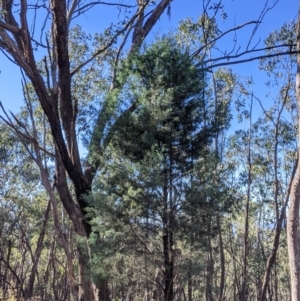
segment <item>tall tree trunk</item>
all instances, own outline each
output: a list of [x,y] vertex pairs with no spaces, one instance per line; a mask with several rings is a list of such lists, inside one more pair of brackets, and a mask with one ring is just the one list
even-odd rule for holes
[[165,231],[165,232],[163,236],[164,259],[164,301],[172,301],[173,299],[173,291],[174,283],[173,283],[174,265],[173,258],[171,242],[172,238],[172,232],[171,234],[169,230],[166,226]]
[[220,217],[218,214],[217,219],[217,224],[219,240],[220,263],[220,267],[221,269],[220,274],[220,279],[219,290],[218,301],[222,301],[223,299],[224,290],[225,284],[225,258],[223,242],[222,233],[220,222]]
[[290,207],[288,212],[287,223],[287,235],[288,249],[290,270],[291,282],[291,301],[300,301],[300,258],[299,227],[299,211],[300,189],[300,165],[298,161],[297,172],[294,179],[291,191],[290,200]]
[[174,242],[174,222],[175,210],[173,202],[172,187],[173,183],[172,178],[172,152],[170,152],[170,166],[169,170],[165,170],[165,180],[163,188],[164,215],[163,218],[163,238],[162,236],[163,244],[164,272],[164,301],[173,301],[174,289],[174,252],[173,248]]
[[[90,258],[87,245],[83,243],[78,243],[77,249],[78,255],[78,276],[79,280],[78,289],[79,300],[81,301],[96,300],[98,301],[97,291],[94,287],[91,275],[90,262]],[[102,301],[107,301],[105,300],[99,300]]]
[[298,167],[298,158],[297,158],[294,166],[290,181],[286,195],[285,203],[282,207],[279,219],[277,222],[276,228],[275,230],[272,250],[267,260],[264,278],[260,295],[258,299],[258,300],[263,301],[265,300],[266,296],[267,288],[269,283],[269,279],[271,274],[272,266],[275,264],[276,256],[279,246],[279,240],[282,228],[282,225],[285,218],[286,213],[286,209],[288,202],[289,198],[292,194],[291,193],[292,185],[294,185],[294,179],[296,171]]
[[[105,279],[100,279],[97,281],[95,281],[95,284],[97,288],[98,293],[98,297],[99,301],[111,301],[110,291],[108,285],[107,280]],[[128,297],[130,294],[130,287],[127,294]]]
[[213,301],[213,280],[214,268],[213,251],[211,241],[211,235],[212,237],[211,230],[212,232],[211,226],[212,218],[210,215],[209,219],[208,230],[208,252],[206,270],[206,274],[205,293],[205,300],[208,301]]
[[[277,251],[279,247],[279,240],[282,228],[283,221],[285,218],[286,207],[288,202],[290,189],[291,185],[294,175],[294,171],[293,171],[290,183],[288,189],[288,193],[285,201],[281,209],[281,213],[279,210],[279,202],[278,200],[279,190],[278,167],[278,155],[279,135],[280,121],[283,110],[288,99],[288,95],[290,88],[290,78],[288,81],[287,90],[286,88],[285,93],[275,124],[275,132],[274,155],[274,165],[273,163],[274,171],[274,200],[276,212],[276,225],[274,238],[273,243],[273,247],[267,261],[266,269],[265,270],[265,274],[261,291],[257,300],[264,301],[266,296],[266,291],[269,284],[269,280],[271,273],[272,268],[275,263],[276,259]],[[294,168],[295,170],[296,164]]]
[[[290,197],[290,207],[288,212],[287,223],[287,235],[288,249],[290,269],[291,283],[291,301],[300,301],[300,245],[299,238],[300,240],[299,231],[299,212],[300,190],[300,160],[298,160],[297,169],[292,185]],[[300,105],[300,56],[299,52],[300,48],[300,12],[298,16],[297,33],[297,48],[298,52],[297,57],[297,64],[296,87],[296,92],[298,107],[298,117],[299,119]],[[298,128],[298,140],[300,135],[300,130],[299,125]],[[298,159],[300,150],[298,145]],[[298,124],[300,123],[298,118]]]
[[192,262],[190,261],[189,265],[189,269],[188,284],[188,301],[193,301],[193,285],[192,270]]
[[252,112],[253,96],[252,94],[250,106],[249,130],[249,135],[248,139],[249,139],[247,152],[248,170],[248,175],[247,194],[245,207],[244,238],[244,247],[243,270],[243,278],[241,295],[240,300],[242,301],[246,301],[248,298],[247,285],[248,287],[248,264],[249,242],[249,212],[251,193],[252,171],[251,149],[252,131]]

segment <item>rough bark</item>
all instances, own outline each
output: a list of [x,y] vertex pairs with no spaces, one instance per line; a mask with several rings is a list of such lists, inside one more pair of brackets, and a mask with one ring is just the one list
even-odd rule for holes
[[164,193],[163,194],[164,209],[163,220],[163,235],[162,239],[163,245],[164,271],[164,301],[173,301],[174,293],[174,252],[173,248],[174,242],[174,212],[172,196],[172,189],[168,190],[168,186],[172,186],[172,175],[171,177],[172,169],[172,158],[171,160],[171,166],[168,172],[165,169],[165,182],[163,188]]
[[189,264],[190,274],[188,280],[188,301],[193,301],[193,279],[191,275],[191,260]]
[[217,224],[219,240],[219,245],[220,251],[219,249],[220,255],[220,269],[221,267],[220,276],[220,281],[219,288],[218,301],[222,301],[223,299],[224,290],[225,284],[225,257],[223,241],[221,225],[220,224],[220,216],[217,216]]
[[210,215],[209,219],[208,224],[207,234],[208,232],[207,245],[207,252],[208,250],[206,266],[205,285],[205,301],[212,301],[214,300],[213,291],[213,286],[214,266],[214,262],[212,244],[212,231],[211,226],[212,218]]
[[77,249],[78,255],[78,273],[79,277],[78,282],[78,290],[79,300],[98,300],[97,296],[97,292],[95,290],[91,276],[91,271],[89,266],[90,264],[90,260],[88,252],[86,245],[80,244]]
[[167,229],[165,229],[164,232],[163,239],[164,259],[164,301],[173,301],[174,289],[173,279],[174,273],[174,262],[172,256],[172,249],[170,245],[170,235],[171,235]]

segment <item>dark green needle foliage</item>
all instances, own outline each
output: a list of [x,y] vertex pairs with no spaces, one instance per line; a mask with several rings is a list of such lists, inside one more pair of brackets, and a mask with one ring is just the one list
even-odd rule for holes
[[213,125],[209,116],[209,104],[204,103],[205,87],[205,81],[204,74],[195,67],[187,49],[179,48],[175,41],[168,37],[145,49],[145,53],[137,56],[131,64],[132,68],[130,80],[126,86],[127,91],[132,99],[137,103],[137,108],[133,114],[123,122],[114,141],[115,145],[123,149],[125,153],[131,160],[136,161],[143,159],[145,155],[154,145],[172,157],[173,162],[182,165],[192,155],[197,156],[199,152],[209,141],[213,136]]
[[[125,63],[118,76],[121,82],[124,72],[127,76],[127,81],[118,97],[123,104],[123,112],[126,108],[135,107],[129,114],[124,114],[113,127],[117,126],[115,134],[106,150],[107,160],[95,185],[93,203],[97,217],[92,220],[97,237],[92,237],[96,255],[94,259],[95,266],[102,267],[96,272],[101,275],[104,271],[124,286],[130,286],[128,279],[139,279],[146,290],[149,283],[149,277],[154,277],[157,267],[160,271],[157,276],[156,283],[150,290],[156,291],[167,300],[173,300],[176,294],[177,284],[175,279],[187,278],[189,273],[200,273],[202,257],[200,250],[205,247],[206,237],[202,242],[198,235],[208,232],[202,214],[211,221],[211,215],[215,210],[222,211],[221,206],[216,206],[216,193],[209,193],[212,189],[215,156],[211,142],[221,129],[228,126],[228,116],[216,118],[217,113],[227,114],[228,110],[220,109],[211,99],[211,95],[204,74],[196,68],[188,50],[178,46],[175,40],[169,36],[158,41]],[[184,267],[191,266],[190,261],[186,256],[186,251],[193,247],[197,249],[193,256],[198,265],[188,270]],[[132,268],[132,260],[139,262],[140,267],[138,271]],[[214,120],[223,120],[226,124],[214,124]],[[121,261],[123,266],[122,273],[117,267]],[[198,220],[195,224],[191,225],[191,220]],[[106,258],[105,262],[100,258]]]

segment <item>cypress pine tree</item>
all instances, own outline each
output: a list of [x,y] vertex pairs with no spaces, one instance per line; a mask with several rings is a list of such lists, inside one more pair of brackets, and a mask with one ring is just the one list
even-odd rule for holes
[[[108,159],[103,176],[98,182],[101,211],[107,214],[99,227],[105,232],[103,224],[109,223],[115,231],[112,236],[118,240],[120,232],[123,232],[122,252],[118,247],[112,253],[125,254],[134,253],[133,257],[144,258],[143,273],[153,277],[158,287],[149,286],[149,278],[143,281],[145,291],[154,299],[159,295],[166,301],[174,300],[178,290],[175,278],[181,273],[179,255],[180,250],[178,238],[183,229],[188,229],[183,224],[189,219],[190,209],[195,199],[186,200],[191,191],[186,188],[191,184],[190,174],[194,173],[194,167],[199,158],[208,155],[211,140],[220,128],[223,128],[226,124],[216,126],[213,122],[216,107],[207,100],[205,77],[196,67],[187,49],[180,48],[172,38],[166,37],[150,47],[146,47],[143,53],[132,58],[130,74],[128,81],[120,95],[124,100],[124,108],[126,103],[135,103],[135,110],[118,124],[116,134],[107,150]],[[123,72],[129,72],[125,65]],[[225,122],[229,118],[220,118]],[[157,267],[161,272],[154,272]]]

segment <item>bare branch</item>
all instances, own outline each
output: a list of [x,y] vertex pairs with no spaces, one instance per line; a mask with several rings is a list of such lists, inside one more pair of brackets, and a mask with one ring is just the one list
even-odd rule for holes
[[233,31],[236,31],[246,26],[254,24],[257,24],[257,21],[251,21],[244,24],[237,26],[226,31],[219,36],[212,40],[208,42],[204,45],[202,46],[191,55],[192,59],[193,58],[210,45],[221,39],[223,37],[229,33]]
[[68,28],[69,28],[72,18],[72,17],[77,5],[78,5],[78,0],[73,0],[71,7],[68,13],[67,14],[67,20]]
[[21,33],[20,32],[20,28],[19,28],[16,26],[11,25],[6,23],[2,21],[0,21],[0,27],[3,29],[7,30],[12,33],[17,34]]
[[[264,50],[268,50],[270,48],[262,48],[260,49],[253,50],[249,51],[246,51],[238,55],[232,56],[226,56],[218,58],[212,59],[197,63],[196,66],[201,68],[201,70],[205,71],[209,71],[213,68],[244,63],[262,59],[280,56],[297,54],[298,52],[297,50],[293,51],[293,50],[284,51],[276,53],[269,54],[252,57],[245,59],[240,60],[232,61],[228,61],[233,58],[237,58],[241,56],[255,52]],[[219,61],[222,60],[227,60],[228,62],[223,62],[205,67],[204,66],[209,63],[212,62]],[[273,48],[277,48],[281,46],[288,46],[286,45],[282,45],[278,46],[271,47]]]
[[[133,34],[133,39],[132,37],[133,41],[137,35],[142,29],[144,18],[144,10],[145,6],[144,5],[144,1],[142,0],[137,0],[139,6],[141,11],[140,12],[138,19],[136,23],[135,28]],[[146,3],[147,5],[149,1],[147,1]]]
[[252,40],[258,29],[260,24],[261,24],[266,14],[276,6],[279,1],[280,0],[276,0],[270,7],[267,6],[269,1],[270,0],[267,0],[263,9],[260,14],[259,19],[258,17],[258,22],[254,28],[252,33],[249,39],[248,44],[246,48],[248,50],[252,41]]
[[105,47],[100,49],[94,53],[91,57],[71,71],[71,76],[72,76],[78,72],[81,69],[93,60],[99,55],[102,53],[103,53],[112,46],[116,39],[122,34],[128,30],[138,16],[139,16],[140,11],[139,9],[136,13],[124,27],[120,30],[116,32],[116,33]]
[[139,48],[142,42],[147,36],[162,14],[171,2],[173,0],[161,0],[157,6],[153,11],[141,29],[136,35],[133,39],[132,47],[131,48],[130,53],[134,52],[137,48]]
[[74,13],[77,13],[77,17],[78,16],[83,13],[87,11],[96,5],[103,4],[103,5],[114,6],[129,8],[133,8],[137,6],[135,5],[128,5],[121,3],[112,3],[100,1],[93,1],[95,2],[91,2],[85,5],[80,7],[76,10],[74,10]]
[[114,62],[114,66],[112,78],[112,83],[114,83],[116,79],[118,63],[120,58],[121,52],[126,43],[129,36],[131,32],[131,27],[127,32],[119,48]]
[[[25,142],[25,140],[33,142],[34,139],[29,135],[27,135],[20,131],[12,122],[4,108],[1,102],[0,101],[0,106],[2,110],[6,116],[6,118],[0,115],[0,119],[1,119],[11,128],[12,128],[19,138],[29,155],[32,159],[32,160],[36,162],[36,157],[35,157],[33,152],[30,150],[28,146]],[[21,124],[19,123],[18,123],[19,125]]]
[[[29,149],[25,141],[26,140],[33,144],[35,146],[42,151],[53,158],[55,157],[55,155],[39,145],[38,141],[27,132],[25,134],[17,128],[17,126],[13,124],[7,113],[4,108],[2,103],[0,101],[0,107],[4,113],[6,117],[6,118],[0,115],[0,119],[1,119],[11,128],[15,131],[24,145],[29,154],[35,162],[36,160],[36,159],[33,155],[33,154]],[[10,112],[15,120],[18,124],[18,125],[24,129],[25,129],[24,125],[22,124],[14,114]]]

